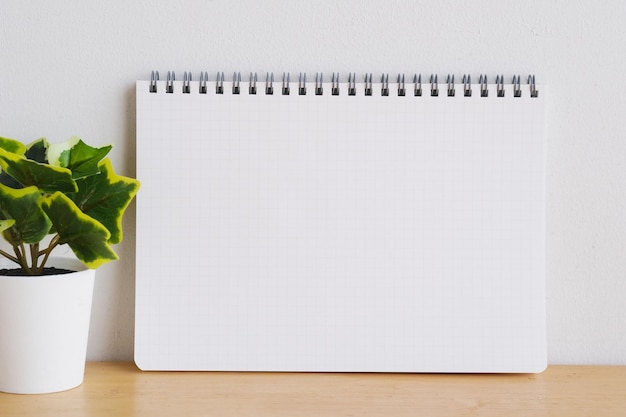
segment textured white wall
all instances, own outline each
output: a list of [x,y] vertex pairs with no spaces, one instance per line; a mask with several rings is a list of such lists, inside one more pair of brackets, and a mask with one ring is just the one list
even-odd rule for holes
[[[0,135],[31,141],[43,135],[56,142],[76,134],[96,144],[114,143],[113,160],[121,174],[134,175],[135,142],[134,81],[147,78],[152,70],[194,71],[256,72],[365,72],[463,74],[537,74],[538,82],[550,84],[547,174],[548,338],[550,363],[626,364],[626,94],[626,49],[626,3],[619,0],[599,2],[570,0],[546,1],[359,0],[339,1],[190,1],[66,0],[62,2],[3,0],[0,4]],[[98,270],[88,357],[92,360],[130,360],[133,355],[134,265],[134,205],[125,219],[125,241],[116,248],[123,259]]]

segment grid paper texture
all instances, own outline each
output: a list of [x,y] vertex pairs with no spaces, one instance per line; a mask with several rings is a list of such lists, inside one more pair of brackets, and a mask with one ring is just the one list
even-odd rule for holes
[[347,84],[340,84],[340,96],[330,95],[331,84],[324,84],[324,96],[315,96],[313,82],[305,96],[296,95],[295,82],[290,95],[248,94],[247,83],[241,82],[241,95],[231,95],[231,84],[224,83],[224,94],[198,94],[198,82],[191,82],[191,94],[182,94],[182,82],[174,82],[174,93],[165,94],[165,82],[158,82],[158,93],[149,93],[149,81],[137,81],[137,176],[143,187],[137,199],[137,256],[135,360],[142,370],[430,372],[538,372],[546,367],[545,324],[545,265],[544,94],[514,98],[511,86],[505,86],[505,97],[496,97],[494,85],[489,97],[439,96],[380,96],[380,86],[374,83],[373,96],[363,96],[364,86],[357,83],[357,96],[347,96]]

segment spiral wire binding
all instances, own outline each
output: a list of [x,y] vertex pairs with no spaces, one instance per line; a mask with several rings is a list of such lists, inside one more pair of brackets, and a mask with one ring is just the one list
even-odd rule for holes
[[431,90],[431,96],[435,97],[439,95],[438,82],[438,77],[436,74],[432,74],[430,78]]
[[405,96],[406,91],[405,88],[405,78],[404,74],[398,74],[397,82],[398,86],[397,96]]
[[489,93],[487,85],[487,76],[485,75],[481,74],[479,80],[481,95],[481,97],[488,97],[488,93]]
[[367,96],[371,96],[372,94],[372,74],[370,73],[368,79],[368,74],[365,75],[365,81],[364,79],[365,89],[365,95]]
[[340,94],[339,85],[339,73],[334,73],[332,74],[331,87],[331,94],[336,96]]
[[191,72],[184,72],[183,83],[183,85],[182,90],[183,94],[189,94],[190,92],[190,81],[192,80],[192,76]]
[[300,73],[299,75],[298,90],[298,94],[301,95],[306,95],[306,73]]
[[464,93],[464,97],[471,97],[472,93],[471,84],[471,77],[468,73],[463,76],[463,82],[464,88],[463,86]]
[[381,77],[381,96],[389,96],[389,78],[388,74],[383,74]]
[[[330,84],[330,91],[332,96],[339,96],[341,87],[340,80],[340,73],[333,72]],[[496,97],[505,97],[506,92],[504,74],[496,75],[495,90]],[[514,98],[522,97],[521,75],[517,74],[512,77],[511,85]],[[380,96],[390,96],[389,73],[382,73],[380,80]],[[348,96],[357,96],[357,91],[356,87],[357,81],[356,73],[348,73],[347,90]],[[446,80],[446,93],[448,97],[455,97],[456,91],[455,74],[448,74]],[[365,73],[363,81],[364,96],[373,96],[373,88],[372,73]],[[473,92],[470,74],[464,74],[462,79],[463,97],[471,97]],[[208,91],[209,76],[207,72],[201,72],[199,78],[198,93],[206,95]],[[159,71],[152,71],[149,84],[149,93],[158,93],[160,78]],[[182,86],[182,94],[190,94],[193,79],[191,72],[184,71]],[[423,95],[422,76],[416,73],[413,77],[413,95],[419,97]],[[480,97],[489,97],[488,78],[486,74],[480,74],[479,81]],[[223,72],[217,72],[215,84],[215,94],[224,95],[225,76]],[[290,73],[284,72],[282,78],[281,95],[291,95],[291,84]],[[324,95],[323,73],[319,72],[315,74],[314,95]],[[241,95],[241,72],[234,72],[232,80],[232,95]],[[257,95],[258,79],[257,73],[249,73],[248,95]],[[300,72],[298,79],[298,95],[307,95],[307,73]],[[398,97],[406,96],[405,74],[399,73],[396,79]],[[528,76],[527,81],[530,97],[534,98],[539,97],[534,73]],[[438,74],[430,74],[430,96],[435,97],[439,96]],[[174,71],[168,71],[165,86],[165,93],[174,93],[175,77]],[[274,73],[267,72],[265,83],[265,95],[273,95]]]
[[233,76],[232,94],[235,95],[236,95],[240,94],[240,90],[241,74],[236,72],[235,72]]
[[149,93],[156,93],[157,91],[157,82],[159,79],[159,72],[157,71],[152,71],[151,78],[150,87],[149,91],[151,92]]
[[173,87],[173,83],[175,79],[175,74],[172,70],[172,72],[168,71],[167,79],[166,84],[166,93],[173,93],[174,91]]
[[504,79],[503,75],[499,75],[495,77],[497,78],[496,79],[497,97],[504,97],[505,94],[504,89]]
[[256,95],[257,90],[257,86],[256,86],[258,78],[256,73],[253,74],[251,71],[250,75],[249,88],[249,94],[252,95]]
[[321,73],[316,73],[315,86],[315,95],[323,95],[323,74]]
[[221,75],[218,71],[217,75],[216,84],[216,94],[223,94],[224,90],[223,88],[224,78],[224,74],[222,71]]
[[414,96],[422,96],[422,89],[421,74],[416,74],[414,77],[414,82],[415,86],[414,91]]
[[448,75],[447,78],[447,95],[450,97],[454,97],[455,95],[454,79],[454,75]]
[[348,95],[351,96],[355,96],[356,94],[356,73],[350,73],[348,79]]
[[207,72],[202,73],[202,71],[200,75],[199,92],[201,94],[207,94],[207,90],[208,74]]
[[273,95],[273,85],[274,79],[274,75],[273,71],[270,75],[270,73],[267,73],[266,78],[266,95]]
[[514,94],[514,97],[521,97],[521,79],[519,75],[515,76],[514,74],[512,81]]
[[282,84],[282,89],[281,87],[282,95],[289,95],[290,93],[290,86],[289,88],[290,82],[290,77],[289,73],[283,73]]
[[535,98],[538,97],[538,92],[536,88],[535,77],[534,75],[529,75],[528,79],[528,83],[530,86],[530,93],[531,97]]

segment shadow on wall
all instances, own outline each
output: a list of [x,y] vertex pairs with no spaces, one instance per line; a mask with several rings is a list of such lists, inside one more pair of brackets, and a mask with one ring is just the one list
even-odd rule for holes
[[[123,220],[124,237],[122,242],[115,247],[120,259],[101,268],[95,283],[93,307],[92,312],[87,360],[113,360],[128,361],[133,359],[134,339],[135,284],[136,205],[135,198],[128,207]],[[117,155],[122,156],[119,171],[131,177],[136,177],[136,93],[134,84],[124,93],[124,139],[114,148]]]

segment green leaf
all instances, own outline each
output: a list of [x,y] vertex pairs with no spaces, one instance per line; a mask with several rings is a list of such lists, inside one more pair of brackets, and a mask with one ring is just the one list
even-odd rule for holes
[[4,172],[0,172],[0,184],[1,184],[14,189],[18,189],[23,188],[23,186],[13,178],[9,175]]
[[112,149],[111,145],[100,148],[95,148],[88,145],[78,138],[74,137],[67,141],[59,144],[51,145],[48,150],[48,158],[51,165],[71,169],[73,179],[78,179],[94,175],[99,174],[98,164]]
[[13,226],[13,225],[15,222],[16,221],[12,219],[8,219],[6,220],[0,220],[0,233],[1,233]]
[[[13,153],[17,155],[23,155],[26,149],[26,147],[20,142],[16,140],[2,137],[0,137],[0,149],[4,150],[8,152]],[[5,172],[0,172],[0,184],[2,184],[12,188],[23,188],[23,186]]]
[[59,244],[68,244],[80,261],[90,268],[95,269],[103,264],[118,258],[108,243],[110,236],[109,231],[98,221],[85,214],[66,196],[59,191],[44,199],[42,206],[51,221],[59,236]]
[[23,155],[26,149],[25,145],[18,141],[13,139],[8,138],[0,137],[0,148],[6,151],[20,155]]
[[88,177],[77,181],[79,191],[71,197],[82,211],[102,223],[112,233],[109,243],[114,244],[122,242],[122,218],[126,209],[139,189],[139,182],[134,179],[118,175],[113,170],[110,159],[105,159],[99,164],[100,174]]
[[10,220],[14,221],[13,227],[4,230],[4,237],[13,245],[18,245],[22,243],[32,244],[41,241],[49,232],[51,227],[51,223],[41,207],[41,195],[38,189],[34,186],[21,189],[13,189],[0,184],[0,219],[4,221]]
[[26,158],[40,163],[47,163],[47,152],[49,145],[45,138],[41,138],[27,146],[27,149],[24,155]]
[[76,145],[80,139],[80,138],[74,136],[64,142],[59,143],[55,144],[51,144],[48,149],[47,156],[48,161],[51,165],[59,167],[66,167],[69,163],[69,153],[65,151],[67,151]]
[[4,171],[18,182],[25,187],[33,185],[44,191],[55,192],[53,191],[74,192],[78,190],[75,182],[72,178],[72,174],[70,170],[63,168],[55,167],[29,160],[22,156],[0,149],[0,166]]

